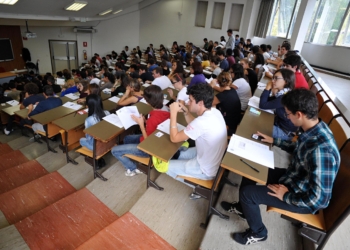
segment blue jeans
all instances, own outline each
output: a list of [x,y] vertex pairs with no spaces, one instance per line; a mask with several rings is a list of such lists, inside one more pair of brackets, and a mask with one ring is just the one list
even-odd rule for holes
[[285,133],[282,129],[275,125],[273,126],[273,130],[272,137],[275,138],[279,138],[283,140],[293,140],[291,139],[295,136],[290,136]]
[[93,140],[90,140],[85,137],[84,138],[80,138],[80,142],[81,146],[85,147],[91,150],[93,150]]
[[[239,192],[239,201],[248,224],[252,231],[256,233],[261,237],[267,236],[267,230],[264,224],[263,224],[260,212],[259,205],[262,204],[293,212],[295,213],[306,214],[311,213],[309,208],[302,207],[298,207],[294,205],[287,204],[287,203],[279,199],[268,194],[268,192],[272,192],[267,186],[255,185],[256,183],[250,180],[243,177],[242,180]],[[267,184],[277,184],[280,177],[285,173],[286,169],[274,168],[276,169],[269,169]]]
[[124,157],[125,154],[130,154],[142,157],[146,157],[150,156],[137,148],[137,147],[140,142],[140,137],[143,135],[129,135],[124,138],[124,144],[122,145],[118,145],[113,147],[111,151],[113,156],[117,158],[123,165],[125,168],[131,170],[129,171],[134,171],[137,167],[135,163],[130,159],[128,157]]
[[197,160],[197,152],[195,147],[191,148],[190,148],[185,151],[181,151],[180,154],[179,158],[176,160],[170,160],[168,168],[167,174],[173,178],[179,180],[179,181],[183,181],[183,179],[179,178],[175,178],[179,175],[180,175],[197,178],[198,179],[209,180],[214,178],[216,177],[210,177],[204,174],[200,168],[200,166]]

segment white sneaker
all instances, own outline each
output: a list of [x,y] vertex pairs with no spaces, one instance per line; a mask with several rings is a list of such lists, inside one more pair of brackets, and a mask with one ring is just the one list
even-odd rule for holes
[[131,176],[129,177],[136,175],[136,171],[132,171],[129,169],[128,168],[125,172],[126,177],[127,176]]
[[11,132],[12,131],[8,131],[5,127],[4,129],[4,133],[5,135],[9,135]]
[[143,172],[138,169],[135,169],[135,173],[138,174],[143,174]]

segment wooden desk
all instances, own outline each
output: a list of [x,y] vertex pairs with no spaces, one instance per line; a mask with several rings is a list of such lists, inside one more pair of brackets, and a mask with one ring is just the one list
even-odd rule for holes
[[2,109],[2,112],[4,112],[11,116],[15,114],[14,112],[18,111],[19,109],[20,111],[20,104],[15,106],[10,106]]
[[[1,111],[6,108],[10,107],[12,106],[6,103],[4,103],[0,105],[0,111]],[[3,106],[3,104],[4,104],[4,105]]]
[[14,112],[14,114],[19,116],[20,118],[25,119],[28,117],[28,110],[26,107],[25,109],[21,109],[17,111]]

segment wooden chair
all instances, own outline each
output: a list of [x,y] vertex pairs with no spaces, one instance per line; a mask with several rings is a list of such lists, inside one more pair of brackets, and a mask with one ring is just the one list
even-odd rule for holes
[[348,216],[350,213],[350,200],[346,194],[350,193],[350,185],[348,185],[350,178],[350,143],[344,146],[344,149],[341,153],[341,159],[342,159],[338,173],[333,186],[332,197],[327,208],[320,210],[318,214],[298,214],[275,208],[267,207],[267,211],[272,211],[280,213],[283,218],[299,223],[298,234],[309,239],[318,245],[317,250],[323,249],[329,239],[334,232]]
[[327,95],[324,91],[319,91],[321,92],[317,92],[316,95],[318,102],[319,110],[321,109],[324,104],[325,103],[330,101],[329,97]]
[[339,151],[341,151],[344,146],[346,145],[349,140],[350,136],[350,128],[342,116],[340,116],[338,117],[333,119],[329,126],[329,127],[333,133],[335,140],[338,146]]
[[310,72],[308,72],[305,77],[306,81],[308,81],[312,78],[314,78],[313,74]]
[[311,90],[311,88],[312,86],[317,83],[317,80],[314,78],[312,78],[308,80],[308,85]]
[[323,91],[322,87],[317,83],[313,85],[310,89],[314,94],[316,94],[321,91]]
[[339,116],[340,116],[340,114],[339,112],[332,102],[326,102],[321,108],[318,115],[319,115],[319,119],[320,118],[328,125],[330,124],[333,119]]

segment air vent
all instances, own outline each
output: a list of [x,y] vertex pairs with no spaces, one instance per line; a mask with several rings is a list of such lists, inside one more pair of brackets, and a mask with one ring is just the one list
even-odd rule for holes
[[72,30],[76,33],[96,33],[97,31],[96,29],[90,28],[75,28]]

